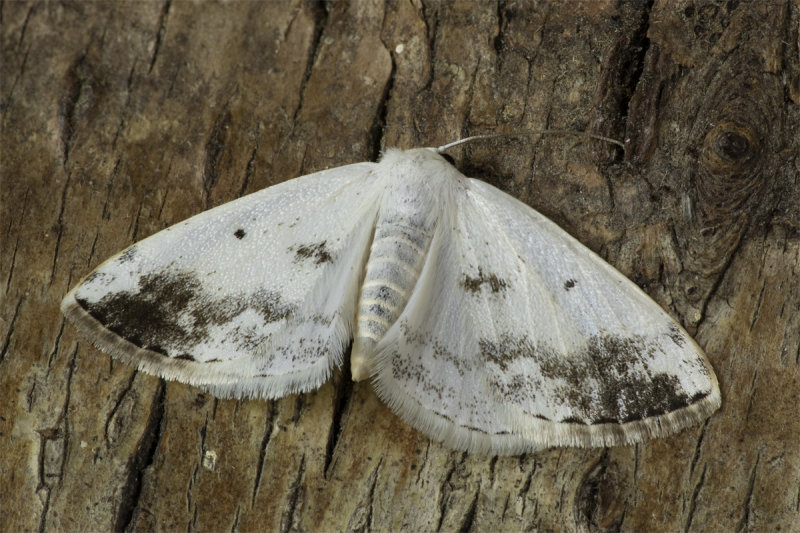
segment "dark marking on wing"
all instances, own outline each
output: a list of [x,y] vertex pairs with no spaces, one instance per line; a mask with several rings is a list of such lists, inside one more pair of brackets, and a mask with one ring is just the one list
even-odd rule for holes
[[465,274],[461,284],[466,290],[477,294],[481,289],[482,285],[485,284],[488,286],[492,293],[497,293],[501,291],[505,291],[508,287],[508,283],[503,279],[498,277],[493,273],[486,275],[483,271],[481,267],[478,267],[478,277],[472,277]]
[[537,386],[537,380],[532,380],[530,376],[526,376],[518,373],[511,376],[511,379],[497,380],[494,385],[504,400],[518,403],[522,403],[535,400],[537,391],[540,387]]
[[310,259],[313,259],[315,264],[327,263],[333,260],[331,255],[326,248],[326,240],[319,243],[300,246],[295,253],[295,261]]
[[[572,414],[560,421],[567,423],[597,424],[604,423],[623,423],[660,415],[685,407],[706,396],[708,392],[697,393],[690,398],[675,375],[667,373],[651,373],[646,370],[648,359],[652,358],[658,345],[640,336],[625,338],[604,334],[589,337],[587,349],[574,353],[562,353],[548,345],[535,345],[526,336],[518,337],[504,336],[498,341],[480,340],[480,349],[486,360],[497,365],[505,377],[521,365],[511,366],[516,359],[523,358],[531,361],[522,367],[533,368],[538,367],[542,377],[563,384],[556,387],[558,404],[568,408]],[[531,377],[517,372],[521,379],[507,377],[494,385],[500,393],[508,393],[508,399],[513,399],[525,390],[519,391],[510,386],[519,382],[536,391],[530,384]],[[526,393],[522,397],[530,401]]]
[[453,367],[460,376],[462,376],[473,371],[473,367],[468,360],[453,352],[447,344],[434,336],[430,331],[425,331],[413,328],[409,324],[407,320],[402,320],[399,324],[400,329],[407,344],[415,349],[420,353],[429,347],[433,350],[427,354],[434,359],[441,361]]
[[390,361],[393,377],[403,383],[414,383],[419,387],[422,392],[443,401],[448,398],[458,398],[457,392],[452,385],[440,379],[435,379],[430,376],[430,370],[426,368],[422,361],[401,356],[398,351],[394,351],[387,360]]
[[499,341],[495,341],[487,339],[479,339],[479,348],[481,353],[486,359],[496,364],[504,372],[508,370],[508,364],[519,358],[533,358],[537,357],[537,352],[527,336],[516,339],[504,335]]
[[[199,283],[192,275],[151,274],[140,278],[140,290],[136,292],[121,292],[109,294],[96,303],[77,300],[90,314],[111,331],[140,347],[149,349],[169,345],[184,345],[197,343],[201,336],[177,323],[173,318],[182,313],[200,287]],[[158,349],[160,354],[164,348]]]
[[[250,294],[216,299],[211,297],[194,274],[190,272],[146,274],[139,279],[137,289],[110,293],[94,303],[76,296],[76,301],[106,328],[135,345],[172,358],[194,361],[194,356],[185,352],[192,347],[210,339],[212,327],[226,324],[242,313],[250,310],[259,314],[265,324],[290,317],[294,309],[282,302],[279,294],[262,289]],[[230,342],[243,351],[249,351],[255,348],[252,332],[244,332],[235,328],[230,333]],[[258,342],[265,342],[262,334]]]
[[671,322],[668,326],[668,336],[677,346],[682,347],[686,341],[685,336],[678,326]]
[[121,264],[127,263],[133,261],[138,253],[137,245],[133,245],[119,255],[116,261]]
[[239,300],[237,301],[245,306],[239,312],[243,311],[248,307],[256,309],[264,319],[266,323],[269,323],[288,318],[293,313],[293,309],[281,301],[280,294],[275,292],[264,289],[258,289],[247,301]]
[[243,239],[246,235],[246,233],[241,227],[234,232],[234,236],[238,239]]
[[577,284],[577,280],[573,279],[569,279],[565,281],[564,286],[564,290],[568,291],[573,288]]

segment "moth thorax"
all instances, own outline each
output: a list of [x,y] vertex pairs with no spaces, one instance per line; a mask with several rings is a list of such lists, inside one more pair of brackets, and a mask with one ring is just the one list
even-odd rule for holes
[[399,221],[383,222],[379,220],[376,229],[365,271],[364,281],[361,287],[355,325],[355,338],[351,355],[351,373],[354,381],[359,381],[370,376],[375,353],[375,347],[403,311],[418,280],[431,239],[431,233],[426,227],[409,225]]

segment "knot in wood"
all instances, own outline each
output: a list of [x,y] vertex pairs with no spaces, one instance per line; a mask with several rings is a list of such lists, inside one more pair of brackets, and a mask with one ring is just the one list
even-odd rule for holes
[[707,217],[713,219],[736,210],[755,193],[759,186],[759,163],[761,159],[762,145],[758,132],[753,128],[730,121],[724,121],[719,123],[707,133],[703,141],[702,152],[700,160],[701,165],[697,180],[697,188],[702,207]]
[[727,121],[718,124],[707,134],[703,142],[702,163],[707,170],[715,174],[723,173],[728,174],[745,170],[760,152],[760,145],[758,134],[751,128]]

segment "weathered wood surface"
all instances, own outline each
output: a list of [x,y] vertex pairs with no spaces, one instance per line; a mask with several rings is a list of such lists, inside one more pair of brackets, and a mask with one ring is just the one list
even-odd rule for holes
[[[0,189],[0,523],[3,530],[287,530],[800,531],[800,127],[799,7],[797,2],[526,3],[477,4],[407,0],[322,4],[290,2],[2,2],[2,23],[2,185]],[[377,157],[382,146],[436,145],[478,132],[533,129],[562,128],[591,131],[626,140],[626,149],[570,137],[526,138],[474,145],[454,153],[461,171],[489,181],[545,213],[624,272],[681,321],[707,351],[720,379],[724,407],[705,424],[645,445],[608,449],[555,449],[519,457],[491,458],[451,452],[405,425],[378,401],[369,384],[352,385],[341,372],[317,392],[272,402],[218,400],[194,388],[137,373],[93,349],[59,316],[58,303],[69,287],[103,260],[132,242],[205,209],[309,171]]]

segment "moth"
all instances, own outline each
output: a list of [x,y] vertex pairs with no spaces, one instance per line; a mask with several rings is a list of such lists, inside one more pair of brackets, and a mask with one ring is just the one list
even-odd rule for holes
[[212,209],[142,240],[102,264],[64,297],[62,311],[94,345],[144,372],[197,386],[219,397],[272,399],[316,389],[341,367],[351,341],[350,372],[355,381],[370,379],[380,398],[411,426],[455,449],[488,454],[517,454],[553,446],[608,446],[629,444],[674,433],[711,415],[721,404],[718,383],[709,361],[687,332],[632,282],[537,211],[484,182],[465,177],[441,156],[440,149],[387,150],[379,162],[352,164],[296,178]]

